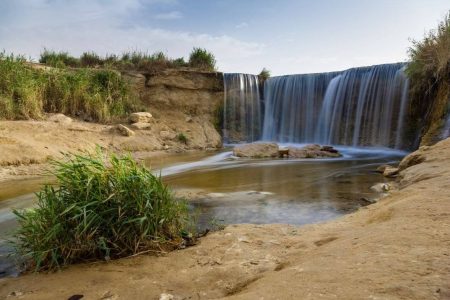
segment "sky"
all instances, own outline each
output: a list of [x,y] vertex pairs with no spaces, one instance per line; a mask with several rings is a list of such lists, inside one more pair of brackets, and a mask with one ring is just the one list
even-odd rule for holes
[[450,0],[236,0],[0,0],[0,51],[13,52],[37,60],[44,47],[56,51],[67,51],[77,56],[86,51],[94,51],[102,55],[134,50],[149,52],[162,51],[171,57],[187,57],[193,47],[203,47],[215,54],[219,71],[226,72],[259,73],[264,66],[274,75],[335,71],[360,66],[404,61],[408,59],[407,51],[412,39],[421,39],[425,32],[436,27],[438,23],[450,9]]

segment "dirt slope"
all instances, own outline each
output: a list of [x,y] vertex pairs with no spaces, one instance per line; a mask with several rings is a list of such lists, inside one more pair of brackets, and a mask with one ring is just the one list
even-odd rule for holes
[[424,148],[413,155],[402,165],[405,169],[401,172],[400,189],[378,203],[334,221],[326,223],[299,227],[284,225],[235,225],[203,238],[199,245],[159,257],[145,256],[106,263],[73,266],[53,274],[26,275],[15,279],[1,279],[0,284],[0,297],[5,298],[14,291],[23,299],[65,299],[75,294],[81,294],[87,299],[159,299],[163,292],[175,296],[167,299],[271,299],[450,299],[450,139],[441,142],[430,148]]

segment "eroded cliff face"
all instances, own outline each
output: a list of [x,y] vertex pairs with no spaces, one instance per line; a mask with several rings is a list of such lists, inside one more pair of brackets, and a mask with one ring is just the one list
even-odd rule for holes
[[203,72],[196,71],[168,69],[156,75],[150,75],[139,73],[127,73],[123,75],[130,79],[134,90],[148,111],[153,114],[155,122],[153,131],[165,132],[163,135],[173,136],[181,133],[187,137],[187,145],[197,149],[208,148],[216,148],[221,146],[221,137],[215,126],[217,123],[217,110],[223,101],[223,78],[221,73]]

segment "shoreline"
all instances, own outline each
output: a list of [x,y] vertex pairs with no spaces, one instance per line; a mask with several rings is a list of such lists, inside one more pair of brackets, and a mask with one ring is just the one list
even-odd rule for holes
[[70,266],[59,272],[48,274],[29,274],[14,278],[0,279],[0,299],[5,299],[14,292],[21,293],[20,299],[34,299],[67,298],[75,294],[81,294],[90,299],[159,299],[162,294],[170,294],[176,299],[209,299],[213,298],[248,299],[319,299],[447,299],[450,295],[450,251],[450,194],[450,139],[439,142],[436,146],[422,148],[404,158],[401,164],[402,168],[397,181],[399,188],[378,202],[332,221],[302,226],[295,226],[280,224],[262,225],[244,224],[227,226],[224,230],[213,233],[201,239],[198,245],[159,256],[142,256],[114,261]]

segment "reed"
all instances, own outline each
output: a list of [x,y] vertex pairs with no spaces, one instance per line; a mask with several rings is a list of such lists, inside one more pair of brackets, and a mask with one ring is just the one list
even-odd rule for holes
[[16,251],[25,258],[25,268],[38,271],[55,269],[65,265],[86,261],[99,260],[106,260],[165,249],[171,249],[181,246],[184,242],[183,237],[192,237],[187,230],[190,219],[186,203],[175,200],[170,190],[162,183],[161,178],[154,175],[147,169],[139,165],[129,156],[106,155],[98,150],[96,154],[66,154],[63,161],[54,161],[52,173],[56,178],[57,182],[56,186],[45,185],[37,195],[38,200],[36,208],[14,212],[18,219],[19,227],[14,240]]

